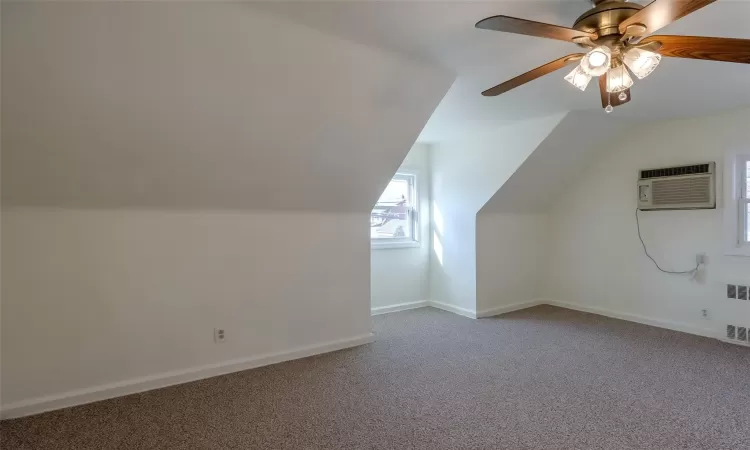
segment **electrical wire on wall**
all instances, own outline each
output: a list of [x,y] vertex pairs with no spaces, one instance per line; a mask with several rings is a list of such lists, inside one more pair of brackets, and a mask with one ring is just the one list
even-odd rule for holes
[[646,246],[641,234],[639,218],[639,208],[637,207],[635,211],[635,215],[637,227],[638,236],[641,243],[643,247],[645,255],[653,262],[657,269],[664,273],[671,274],[689,274],[694,277],[698,271],[700,267],[700,263],[696,263],[696,265],[693,269],[685,271],[669,271],[662,268],[657,262],[649,253]]

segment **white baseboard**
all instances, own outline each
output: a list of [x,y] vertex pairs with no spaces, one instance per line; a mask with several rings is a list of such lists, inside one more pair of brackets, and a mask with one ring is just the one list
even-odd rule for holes
[[739,343],[724,339],[712,329],[696,327],[686,323],[651,318],[644,316],[616,311],[603,308],[577,304],[548,299],[537,299],[523,302],[475,311],[450,304],[429,300],[426,305],[474,319],[489,317],[545,304],[568,309],[591,313],[612,318],[624,320],[676,331],[722,340],[729,343],[737,344]]
[[512,304],[495,307],[476,312],[477,318],[484,318],[519,310],[528,308],[540,305],[542,303],[537,300],[531,300],[533,301],[520,302]]
[[428,306],[428,301],[424,300],[423,301],[419,301],[396,304],[387,306],[377,307],[371,309],[371,315],[377,315],[395,312],[402,311],[424,307]]
[[476,319],[477,315],[476,311],[471,310],[457,306],[441,302],[430,300],[427,305],[450,312],[467,317],[474,319]]
[[750,343],[745,342],[737,340],[732,340],[722,337],[717,338],[717,339],[723,342],[730,344],[742,346],[750,348]]
[[446,303],[434,301],[428,301],[427,304],[434,307],[450,312],[474,319],[494,316],[505,313],[528,308],[533,306],[537,306],[542,303],[536,299],[531,301],[514,303],[514,304],[500,306],[479,311],[476,311]]
[[122,396],[240,371],[357,346],[373,342],[374,338],[372,332],[359,336],[295,348],[288,351],[266,354],[168,372],[82,389],[70,391],[65,393],[41,397],[5,405],[0,408],[0,418],[4,419],[15,418]]
[[651,318],[644,316],[620,312],[607,309],[564,302],[546,299],[539,302],[545,304],[604,316],[643,324],[706,337],[715,338],[719,338],[714,330],[696,327],[685,323]]

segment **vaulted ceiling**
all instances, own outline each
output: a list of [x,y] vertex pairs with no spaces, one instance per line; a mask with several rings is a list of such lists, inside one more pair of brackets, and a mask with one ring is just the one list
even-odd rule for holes
[[342,38],[263,13],[245,3],[193,2],[2,2],[2,204],[27,206],[261,209],[368,212],[453,81],[453,74],[436,66]]
[[[227,3],[219,2],[2,2],[3,161],[2,187],[3,205],[276,209],[366,212],[415,140],[439,141],[553,114],[586,109],[603,117],[651,119],[700,114],[750,104],[750,65],[666,59],[648,79],[636,82],[632,102],[604,117],[595,85],[582,94],[563,81],[563,70],[495,98],[481,97],[482,90],[579,48],[565,42],[474,29],[474,22],[489,15],[504,14],[569,26],[590,5],[586,0],[468,2],[389,2],[352,0],[332,1]],[[750,38],[750,2],[719,1],[663,29],[664,33]]]
[[[347,0],[327,2],[259,2],[256,7],[359,41],[392,49],[444,66],[457,74],[458,78],[421,135],[422,140],[437,141],[509,122],[571,110],[601,111],[598,91],[593,83],[583,94],[564,82],[562,70],[497,97],[485,99],[480,92],[512,77],[567,54],[578,52],[580,48],[560,41],[474,29],[474,23],[485,17],[501,14],[569,26],[592,5],[588,0],[520,1],[388,2]],[[645,80],[636,80],[632,102],[617,109],[613,116],[635,118],[665,118],[706,113],[750,104],[750,65],[666,58],[657,70]],[[660,30],[660,34],[701,35],[750,39],[747,19],[750,15],[750,1],[720,0]]]
[[609,149],[613,143],[626,142],[629,133],[644,125],[643,121],[628,119],[613,120],[604,114],[590,111],[576,111],[567,114],[524,161],[481,209],[480,213],[545,213],[552,207],[557,199],[557,194],[564,191],[594,160]]

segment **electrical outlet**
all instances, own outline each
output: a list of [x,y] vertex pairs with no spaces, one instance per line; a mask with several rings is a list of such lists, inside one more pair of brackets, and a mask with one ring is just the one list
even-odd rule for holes
[[709,320],[710,318],[709,310],[707,309],[702,309],[701,312],[701,318],[704,320]]
[[226,334],[224,329],[215,328],[214,331],[214,339],[215,343],[222,343],[226,341]]

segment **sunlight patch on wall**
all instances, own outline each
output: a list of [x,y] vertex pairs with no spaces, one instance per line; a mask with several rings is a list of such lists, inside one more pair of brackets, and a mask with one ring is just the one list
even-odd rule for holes
[[442,267],[443,264],[443,248],[442,243],[436,230],[433,234],[433,249],[438,261]]
[[433,223],[435,230],[442,235],[444,233],[443,226],[444,224],[443,217],[440,210],[433,200],[432,206],[433,216]]

